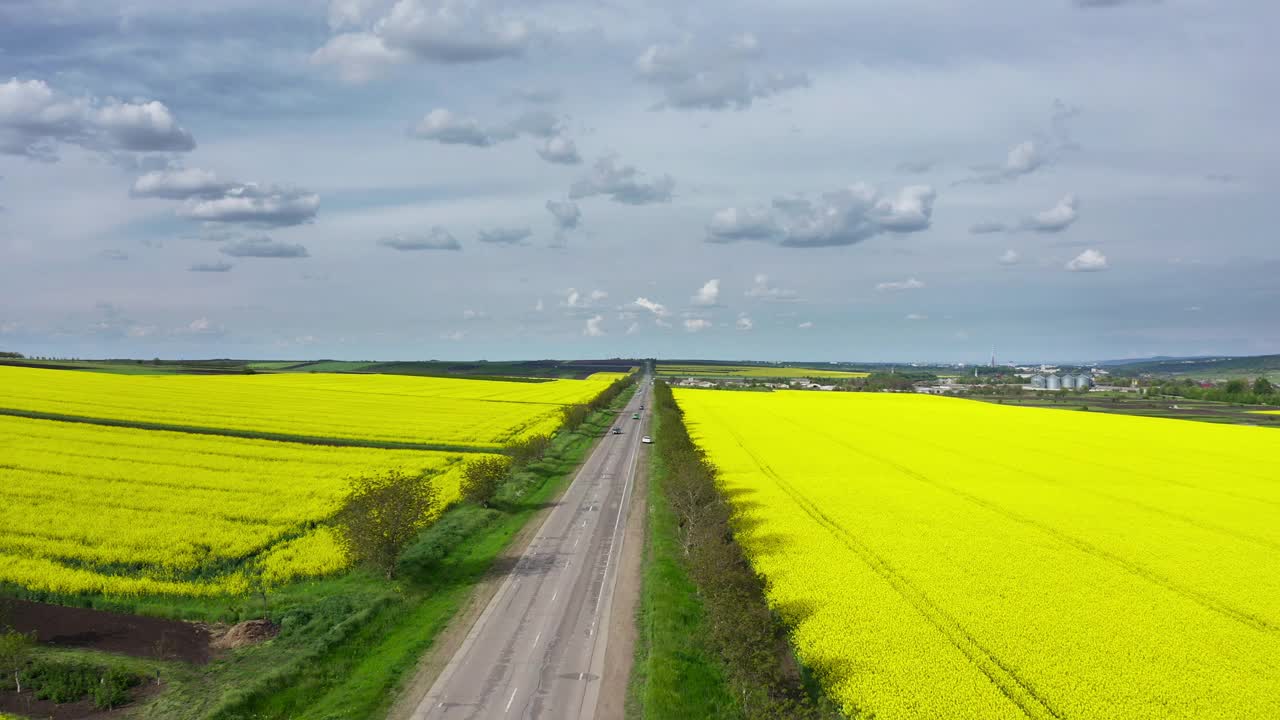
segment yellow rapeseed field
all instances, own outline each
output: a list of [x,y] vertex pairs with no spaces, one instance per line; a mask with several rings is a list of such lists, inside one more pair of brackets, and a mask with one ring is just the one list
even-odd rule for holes
[[1277,430],[1073,411],[1008,407],[965,400],[898,394],[793,392],[756,393],[677,389],[675,395],[694,437],[720,471],[720,482],[735,507],[739,539],[767,584],[769,601],[789,623],[799,653],[848,713],[872,713],[880,720],[915,719],[1084,718],[1138,720],[1146,718],[1280,718],[1280,434]]
[[442,505],[457,499],[462,463],[485,455],[321,446],[91,425],[0,416],[0,583],[12,583],[33,590],[66,593],[217,595],[245,591],[250,577],[263,577],[273,583],[340,570],[346,563],[330,532],[318,523],[332,516],[351,476],[393,468],[434,473]]
[[299,374],[204,376],[178,375],[122,375],[0,366],[0,408],[93,418],[205,428],[365,440],[497,447],[517,438],[553,432],[560,423],[562,406],[589,401],[622,375],[602,372],[584,380],[558,380],[534,383],[385,375]]

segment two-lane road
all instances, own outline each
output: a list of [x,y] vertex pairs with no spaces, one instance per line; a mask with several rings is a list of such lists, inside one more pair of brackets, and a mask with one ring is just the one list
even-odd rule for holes
[[609,623],[628,510],[637,466],[644,452],[640,437],[648,431],[649,412],[638,408],[647,402],[649,378],[641,378],[638,391],[614,424],[624,430],[622,435],[607,434],[593,451],[425,697],[414,710],[414,720],[479,720],[493,718],[593,719],[600,693]]

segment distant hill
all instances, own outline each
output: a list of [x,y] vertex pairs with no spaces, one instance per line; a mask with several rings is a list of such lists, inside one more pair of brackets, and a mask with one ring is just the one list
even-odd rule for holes
[[1127,360],[1104,363],[1103,367],[1119,373],[1128,374],[1150,373],[1155,374],[1190,375],[1220,374],[1225,375],[1267,375],[1280,373],[1280,354],[1254,356],[1232,357],[1151,358],[1143,360]]

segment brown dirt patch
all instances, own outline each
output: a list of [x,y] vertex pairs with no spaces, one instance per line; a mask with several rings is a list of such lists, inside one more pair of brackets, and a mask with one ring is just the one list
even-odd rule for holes
[[18,600],[0,599],[0,622],[22,633],[35,633],[38,643],[51,646],[90,649],[152,659],[177,660],[199,664],[207,663],[212,655],[209,630],[192,623],[82,608],[75,608]]
[[211,644],[213,648],[221,650],[232,650],[266,641],[276,636],[279,632],[279,627],[267,620],[251,620],[228,627],[224,626],[210,627]]

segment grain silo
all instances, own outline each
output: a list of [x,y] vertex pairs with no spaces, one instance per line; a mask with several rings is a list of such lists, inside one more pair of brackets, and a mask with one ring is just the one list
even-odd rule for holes
[[1062,379],[1057,374],[1050,374],[1046,380],[1048,390],[1059,390],[1063,389]]

